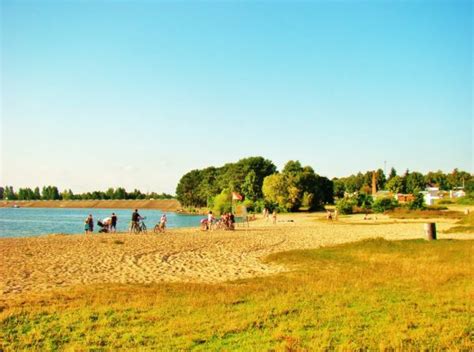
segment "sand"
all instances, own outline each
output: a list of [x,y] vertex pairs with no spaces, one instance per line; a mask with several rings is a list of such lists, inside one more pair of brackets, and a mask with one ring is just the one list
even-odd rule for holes
[[[324,220],[324,214],[290,214],[279,217],[276,226],[261,219],[250,223],[250,228],[237,227],[236,231],[220,231],[204,232],[197,228],[169,230],[164,234],[131,235],[127,234],[57,235],[14,239],[0,239],[0,291],[4,299],[22,293],[35,292],[79,285],[103,283],[135,283],[190,282],[215,283],[274,274],[290,269],[284,266],[263,262],[264,257],[272,253],[296,249],[316,248],[369,238],[381,237],[392,240],[424,238],[423,221],[396,221],[380,215],[377,220],[362,220],[362,216],[353,216],[331,222]],[[440,234],[439,239],[450,238],[465,239],[474,238],[472,234]],[[437,220],[438,232],[448,228],[455,222],[450,220]]]

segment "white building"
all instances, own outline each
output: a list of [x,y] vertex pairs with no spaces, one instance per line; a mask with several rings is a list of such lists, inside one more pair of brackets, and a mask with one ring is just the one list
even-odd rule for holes
[[427,187],[422,193],[424,198],[424,202],[428,205],[433,205],[436,199],[441,199],[441,195],[438,187]]

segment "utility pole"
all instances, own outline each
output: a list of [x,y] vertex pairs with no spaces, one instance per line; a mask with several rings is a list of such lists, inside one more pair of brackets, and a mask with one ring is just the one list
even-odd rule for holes
[[387,176],[386,167],[387,162],[385,159],[384,164],[384,172],[385,176]]

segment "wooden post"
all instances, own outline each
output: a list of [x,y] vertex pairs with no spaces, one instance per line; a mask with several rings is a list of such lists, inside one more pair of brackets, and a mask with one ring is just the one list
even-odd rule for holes
[[431,241],[431,240],[435,240],[437,239],[436,234],[436,224],[434,223],[425,223],[424,228],[426,236],[426,240]]

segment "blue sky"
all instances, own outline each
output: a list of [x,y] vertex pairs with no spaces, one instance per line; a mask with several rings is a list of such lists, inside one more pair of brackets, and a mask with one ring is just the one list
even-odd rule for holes
[[181,175],[194,168],[216,166],[248,156],[260,155],[272,159],[280,169],[288,159],[298,159],[327,177],[342,176],[383,166],[422,171],[462,169],[473,172],[472,69],[473,8],[470,1],[223,1],[219,2],[99,1],[3,1],[1,5],[1,109],[2,147],[0,184],[11,184],[17,187],[52,184],[79,192],[121,186],[173,193]]

